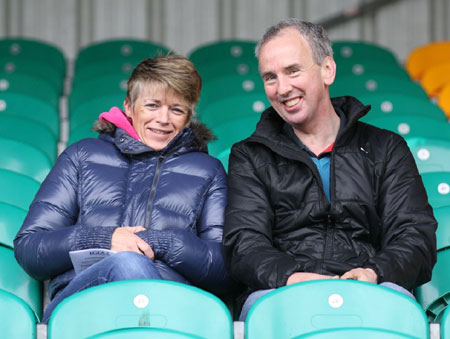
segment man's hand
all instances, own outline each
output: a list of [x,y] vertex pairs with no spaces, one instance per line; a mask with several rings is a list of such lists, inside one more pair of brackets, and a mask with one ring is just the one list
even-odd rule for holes
[[154,260],[154,253],[152,249],[145,241],[135,234],[145,230],[145,228],[141,226],[125,226],[123,227],[118,227],[113,233],[111,241],[111,249],[118,252],[125,251],[130,251],[138,253],[143,254],[152,260]]
[[377,275],[374,270],[373,270],[369,268],[356,268],[347,272],[340,277],[340,279],[349,279],[368,282],[375,283],[376,285],[377,281]]
[[331,276],[305,272],[296,272],[289,276],[286,285],[290,285],[295,283],[313,280],[334,279],[339,279],[339,276]]

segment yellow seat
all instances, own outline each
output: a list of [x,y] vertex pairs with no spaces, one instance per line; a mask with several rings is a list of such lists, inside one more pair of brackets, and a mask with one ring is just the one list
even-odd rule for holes
[[431,67],[440,63],[450,61],[450,41],[439,41],[423,45],[416,48],[409,53],[405,66],[408,72],[412,78],[416,80],[420,80],[423,76],[426,70]]
[[436,97],[447,83],[448,84],[450,81],[450,59],[448,62],[440,63],[427,69],[424,74],[421,80],[421,84],[424,89],[429,97]]

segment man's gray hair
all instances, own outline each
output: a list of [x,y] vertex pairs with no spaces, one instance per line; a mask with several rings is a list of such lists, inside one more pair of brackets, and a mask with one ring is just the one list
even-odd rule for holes
[[321,65],[325,57],[329,56],[333,57],[333,52],[330,41],[323,27],[320,25],[308,22],[302,21],[296,18],[290,18],[281,21],[278,23],[268,28],[262,38],[258,43],[255,49],[255,54],[257,58],[259,58],[260,50],[264,44],[279,34],[283,30],[289,28],[297,29],[301,35],[305,38],[311,48],[313,58],[317,65]]

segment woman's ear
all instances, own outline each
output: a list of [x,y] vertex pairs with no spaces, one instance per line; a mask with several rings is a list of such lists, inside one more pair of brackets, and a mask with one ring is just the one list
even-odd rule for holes
[[336,64],[333,58],[329,56],[327,56],[323,61],[321,67],[321,72],[323,81],[325,85],[330,86],[334,81],[336,74]]
[[132,110],[130,105],[127,99],[125,99],[123,104],[125,109],[125,113],[127,117],[132,118]]

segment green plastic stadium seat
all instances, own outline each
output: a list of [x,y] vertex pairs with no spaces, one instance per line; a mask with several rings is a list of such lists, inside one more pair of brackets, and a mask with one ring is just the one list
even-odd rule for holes
[[28,305],[22,300],[13,294],[0,289],[0,316],[2,320],[0,324],[0,332],[3,338],[14,339],[36,339],[36,324],[37,320],[34,314]]
[[31,75],[21,74],[14,74],[0,73],[0,93],[17,93],[36,98],[41,100],[47,103],[57,111],[59,108],[59,93],[46,81]]
[[1,273],[0,278],[0,290],[3,290],[13,294],[21,299],[30,306],[31,310],[36,314],[37,319],[40,319],[42,312],[42,286],[40,282],[32,278],[23,270],[14,257],[14,251],[11,249],[6,247],[0,246],[0,269]]
[[87,338],[90,339],[203,339],[203,337],[172,330],[155,328],[143,327],[137,327],[135,328],[130,328],[110,331],[97,335]]
[[86,46],[81,49],[76,58],[75,65],[75,72],[79,71],[86,66],[94,62],[100,62],[106,60],[119,59],[124,60],[142,58],[140,59],[155,57],[159,55],[166,55],[170,52],[166,46],[145,40],[133,39],[111,39],[97,42]]
[[188,55],[189,59],[193,62],[196,67],[200,67],[204,64],[222,59],[228,59],[251,60],[256,59],[255,54],[255,49],[257,42],[250,40],[231,39],[229,40],[225,40],[215,41],[198,46],[191,51]]
[[52,165],[46,154],[42,151],[30,145],[15,140],[4,138],[0,136],[0,168],[23,174],[31,177],[40,182],[43,181],[51,169]]
[[70,115],[82,104],[91,100],[104,96],[114,94],[121,94],[124,100],[127,92],[127,84],[128,76],[120,74],[113,74],[94,78],[81,84],[77,87],[72,89],[69,99],[69,113]]
[[31,203],[40,186],[40,183],[34,179],[25,175],[14,172],[8,170],[0,169],[0,202],[7,203],[16,206],[25,210],[28,210],[29,206]]
[[27,214],[26,210],[13,205],[8,204],[0,201],[0,243],[1,245],[9,247],[13,250],[13,241],[21,226]]
[[200,120],[211,128],[213,128],[225,122],[234,120],[238,118],[253,115],[260,117],[263,111],[270,106],[266,96],[264,93],[246,93],[241,95],[231,96],[232,95],[211,102],[201,113]]
[[409,81],[410,79],[409,75],[405,69],[400,65],[396,63],[384,63],[377,60],[365,58],[355,60],[350,58],[350,59],[339,58],[336,62],[337,66],[337,77],[346,75],[361,76],[366,76],[370,74],[385,74],[393,76],[397,78],[401,78]]
[[424,312],[413,299],[401,293],[385,287],[374,284],[357,281],[343,280],[318,280],[300,283],[276,289],[257,300],[248,313],[245,326],[245,338],[252,339],[278,338],[276,339],[295,338],[318,331],[328,329],[349,328],[374,329],[389,331],[412,336],[416,338],[428,338],[429,332],[429,326]]
[[450,206],[442,206],[434,209],[434,215],[438,223],[438,227],[436,232],[437,246],[437,251],[445,249],[450,248]]
[[432,172],[442,172],[446,171],[450,172],[450,140],[443,140],[428,138],[415,137],[406,139],[409,147],[415,159],[419,172],[419,173]]
[[427,172],[421,174],[424,185],[427,191],[429,203],[434,208],[450,205],[450,172]]
[[410,138],[418,137],[434,139],[450,140],[450,125],[448,122],[425,116],[409,116],[402,114],[388,114],[390,115],[377,116],[373,116],[365,118],[365,122],[381,128],[389,130],[399,134],[407,140]]
[[22,119],[24,118],[18,116],[2,115],[0,113],[0,137],[6,138],[22,142],[37,148],[44,152],[48,157],[52,165],[55,161],[57,156],[57,141],[51,130],[46,126],[40,123],[30,120]]
[[247,138],[256,130],[256,124],[260,121],[260,116],[256,114],[230,120],[219,125],[213,126],[210,127],[213,133],[217,139],[214,141],[208,144],[208,150],[211,155],[216,157],[220,156],[222,152],[227,150],[229,148],[235,143]]
[[75,129],[71,130],[69,135],[69,139],[67,143],[68,146],[76,142],[86,138],[97,138],[99,134],[96,132],[92,131],[92,128],[94,124],[94,122],[89,121],[87,122],[82,124],[78,126]]
[[76,107],[71,113],[69,117],[70,127],[69,125],[70,132],[82,125],[87,123],[91,123],[91,125],[98,120],[100,114],[109,111],[114,105],[122,109],[125,97],[124,93],[116,93],[112,94],[104,95],[94,98],[83,103]]
[[395,331],[374,329],[366,328],[342,328],[340,329],[322,330],[300,337],[303,339],[416,339],[420,337],[399,333]]
[[43,80],[49,83],[60,96],[63,92],[63,80],[64,80],[59,71],[49,64],[38,59],[29,58],[0,57],[0,73],[13,74],[24,74],[32,76]]
[[198,65],[197,69],[202,78],[202,81],[207,82],[215,78],[220,77],[226,75],[239,75],[244,76],[250,74],[259,76],[259,72],[257,59],[256,58],[252,59],[248,59],[244,60],[236,59],[221,59],[203,64]]
[[358,96],[359,100],[366,105],[371,105],[371,109],[366,116],[365,116],[360,120],[364,121],[369,118],[394,114],[410,116],[425,116],[439,120],[446,121],[447,119],[444,112],[438,106],[427,99],[417,97],[393,92],[388,93],[384,92],[380,93],[367,94]]
[[72,88],[83,86],[84,82],[100,77],[107,75],[120,75],[127,78],[129,77],[134,69],[142,60],[142,58],[131,58],[123,60],[121,59],[104,60],[90,63],[75,73],[72,84]]
[[37,122],[46,126],[51,130],[51,131],[57,140],[59,138],[60,130],[60,124],[58,112],[55,108],[43,100],[19,93],[5,92],[0,92],[0,115],[10,115]]
[[176,282],[157,280],[129,280],[100,285],[80,292],[62,301],[54,310],[48,324],[48,339],[63,338],[67,339],[78,338],[84,338],[100,334],[108,331],[143,326],[159,329],[167,329],[198,336],[203,338],[232,339],[232,321],[230,313],[224,303],[213,295],[198,288]]
[[450,271],[448,268],[450,264],[450,249],[445,249],[437,252],[437,261],[433,269],[431,281],[428,282],[416,288],[415,293],[416,298],[426,312],[429,322],[439,322],[450,301]]
[[347,60],[361,61],[369,59],[380,63],[381,64],[391,64],[398,65],[397,59],[395,55],[389,48],[373,43],[367,41],[349,40],[334,40],[332,43],[332,47],[334,54],[334,58],[338,64],[342,59]]
[[[232,96],[236,96],[247,93],[258,93],[262,95],[265,95],[263,83],[261,77],[255,74],[239,75],[231,75],[217,77],[203,83],[202,91],[199,102],[197,107],[197,111],[200,117],[206,109],[208,105],[220,99],[223,99]],[[232,109],[230,106],[229,108],[230,112]]]
[[66,61],[63,52],[56,46],[45,41],[35,39],[23,38],[2,38],[0,41],[0,55],[7,57],[22,58],[28,58],[37,59],[48,64],[58,70],[58,71],[63,79],[66,71]]
[[360,76],[348,75],[337,76],[334,82],[330,87],[330,97],[336,97],[350,95],[358,98],[359,96],[374,93],[379,93],[390,92],[399,93],[425,99],[428,98],[426,93],[420,85],[410,80],[402,78],[398,78],[390,75],[382,74],[369,74]]

